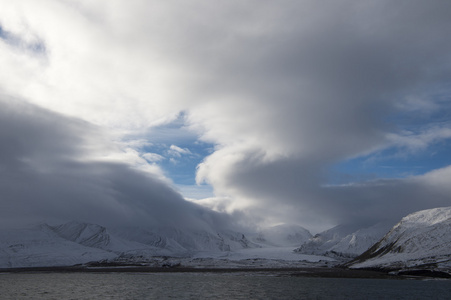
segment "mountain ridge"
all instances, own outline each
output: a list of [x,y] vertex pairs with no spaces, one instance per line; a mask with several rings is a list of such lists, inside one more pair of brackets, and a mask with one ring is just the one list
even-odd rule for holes
[[49,225],[44,223],[21,229],[0,228],[0,268],[42,267],[82,265],[141,265],[158,267],[182,265],[194,267],[239,266],[249,267],[260,266],[286,266],[310,264],[310,266],[331,266],[339,264],[350,269],[374,269],[399,272],[434,272],[451,276],[451,207],[444,207],[415,212],[406,216],[393,226],[388,222],[382,222],[361,228],[356,225],[340,225],[313,236],[303,227],[292,225],[282,225],[264,229],[251,233],[244,233],[227,229],[215,230],[208,228],[201,230],[167,227],[148,227],[109,228],[96,224],[73,221],[56,225]]
[[379,241],[359,256],[345,265],[350,268],[376,268],[390,270],[404,270],[421,269],[435,271],[444,271],[451,274],[451,207],[443,207],[419,211],[411,214],[403,218]]
[[373,245],[376,242],[390,229],[393,224],[391,221],[385,221],[363,227],[358,224],[342,224],[317,234],[297,248],[294,251],[305,254],[318,255],[322,255],[342,260],[344,260],[356,257]]
[[[205,230],[190,230],[181,228],[163,227],[144,228],[140,227],[119,228],[109,229],[101,225],[74,221],[55,225],[43,223],[22,229],[0,229],[0,268],[36,267],[45,266],[67,266],[77,264],[84,264],[99,261],[117,262],[121,264],[159,261],[159,257],[193,257],[197,253],[213,257],[229,257],[228,253],[245,249],[256,249],[269,246],[265,244],[260,244],[250,239],[243,233],[225,229],[215,231],[209,227]],[[292,236],[288,233],[282,240]]]

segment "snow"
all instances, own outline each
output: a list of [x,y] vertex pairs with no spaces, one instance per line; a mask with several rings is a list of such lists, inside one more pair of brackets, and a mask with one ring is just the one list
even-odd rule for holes
[[133,241],[125,240],[110,233],[107,228],[99,225],[83,223],[73,221],[57,226],[48,226],[49,229],[54,231],[58,236],[69,241],[71,241],[84,246],[89,247],[102,249],[106,251],[118,253],[131,249],[147,247],[144,245]]
[[413,213],[403,218],[400,223],[403,227],[417,227],[421,225],[424,226],[431,226],[439,223],[450,222],[451,216],[451,207],[440,207],[442,208],[437,208],[419,211],[420,212]]
[[301,254],[294,252],[292,247],[270,247],[266,248],[242,249],[223,253],[217,252],[199,252],[194,255],[193,254],[193,258],[213,258],[233,260],[256,259],[261,258],[277,260],[295,261],[299,261],[318,262],[324,260],[331,261],[335,261],[332,259],[327,257]]
[[405,217],[388,232],[391,225],[388,221],[363,228],[353,225],[340,225],[312,237],[309,231],[299,226],[283,225],[262,229],[257,233],[249,234],[228,230],[215,230],[211,228],[192,230],[171,227],[139,228],[135,227],[110,229],[99,225],[76,222],[70,222],[54,226],[41,224],[19,229],[8,229],[4,228],[0,230],[0,268],[36,267],[43,266],[68,266],[79,264],[93,266],[105,264],[118,265],[140,265],[160,267],[171,266],[202,268],[281,268],[332,266],[365,252],[350,263],[350,268],[383,268],[394,269],[417,268],[431,268],[448,272],[451,270],[451,207],[420,211]]
[[310,234],[304,228],[288,226],[265,230],[265,238],[262,243],[257,243],[250,240],[242,233],[231,231],[221,231],[214,233],[210,231],[189,231],[178,228],[126,228],[111,230],[99,225],[76,222],[71,222],[55,226],[44,224],[21,229],[0,229],[0,268],[36,267],[45,266],[69,266],[77,264],[84,264],[93,265],[93,262],[103,262],[121,265],[134,264],[153,266],[163,266],[182,265],[188,267],[222,267],[226,268],[235,267],[296,267],[314,264],[321,265],[327,263],[334,263],[333,259],[320,256],[300,254],[293,252],[294,246],[276,246],[277,243],[282,244],[296,243],[307,238]]
[[369,227],[360,229],[346,236],[342,239],[335,245],[331,247],[328,251],[335,253],[338,253],[344,256],[350,257],[359,255],[368,249],[381,238],[384,234],[388,232],[392,224],[391,222],[381,222]]
[[311,238],[294,251],[305,254],[324,255],[336,258],[352,258],[357,256],[364,252],[381,238],[391,227],[394,223],[387,221],[361,228],[359,224],[352,224],[340,225],[320,233]]
[[330,266],[335,265],[337,261],[329,257],[310,255],[295,253],[292,247],[266,247],[262,248],[244,249],[223,253],[213,252],[197,252],[192,258],[179,261],[180,265],[191,267],[226,268],[278,268],[285,267],[283,268]]
[[107,258],[113,258],[115,255],[99,249],[86,247],[63,239],[58,236],[52,231],[45,226],[38,226],[30,229],[0,230],[0,268],[7,268],[29,267],[50,266],[59,266],[72,265]]
[[273,246],[290,246],[295,247],[300,245],[304,243],[312,237],[311,233],[306,229],[300,226],[296,225],[284,224],[278,225],[261,229],[257,234],[252,236],[251,240],[257,244]]
[[396,269],[425,267],[439,269],[451,265],[451,207],[446,207],[420,211],[409,215],[405,217],[397,224],[376,244],[359,258],[351,264],[351,268],[365,268],[372,267]]
[[251,242],[241,233],[230,231],[219,231],[215,233],[205,230],[185,230],[178,228],[165,227],[163,228],[151,228],[147,229],[139,228],[132,228],[117,230],[114,233],[123,238],[143,244],[169,250],[179,255],[200,251],[227,251],[245,248],[259,247],[259,245]]

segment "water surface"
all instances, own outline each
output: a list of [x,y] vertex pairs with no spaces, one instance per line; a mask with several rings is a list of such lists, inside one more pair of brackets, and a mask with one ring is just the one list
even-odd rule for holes
[[0,274],[0,283],[1,299],[449,299],[451,292],[451,280],[400,280],[378,279],[324,278],[314,278],[283,276],[267,273],[249,273],[244,273],[32,273],[28,274],[24,273],[16,274],[10,273]]

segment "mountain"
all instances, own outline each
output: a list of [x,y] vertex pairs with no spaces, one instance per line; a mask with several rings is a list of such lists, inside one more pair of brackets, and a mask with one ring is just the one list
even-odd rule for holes
[[409,215],[405,217],[388,232],[382,239],[361,255],[346,265],[351,268],[376,268],[394,270],[411,270],[415,269],[422,270],[444,271],[451,274],[451,207],[445,207],[420,211]]
[[216,252],[225,252],[249,248],[256,248],[260,246],[248,240],[242,233],[226,230],[215,232],[210,229],[206,230],[185,230],[178,228],[163,227],[159,228],[123,228],[119,230],[110,230],[100,225],[77,222],[70,222],[54,226],[46,224],[40,224],[29,228],[15,229],[0,229],[0,268],[36,267],[41,266],[67,266],[77,264],[82,264],[95,261],[105,261],[127,263],[147,262],[156,257],[166,256],[177,257],[188,257],[194,253],[203,251]]
[[386,221],[362,228],[356,224],[339,225],[316,235],[312,237],[298,248],[294,250],[296,252],[304,254],[329,256],[330,257],[347,259],[356,257],[362,253],[370,247],[382,237],[389,230],[393,223]]
[[89,247],[70,241],[59,236],[50,226],[43,224],[31,228],[17,229],[0,229],[0,268],[38,267],[39,266],[64,266],[77,264],[104,259],[112,259],[118,255],[101,249]]
[[282,225],[278,225],[261,229],[256,235],[252,236],[251,240],[258,244],[273,246],[284,246],[295,247],[300,245],[304,243],[312,237],[311,233],[306,229],[298,225],[280,224]]
[[131,249],[148,247],[145,245],[118,237],[110,233],[108,229],[102,226],[95,224],[84,223],[72,221],[72,222],[65,223],[57,226],[50,226],[45,224],[41,226],[46,226],[52,231],[60,237],[64,239],[81,245],[87,247],[96,248],[115,253],[120,253]]
[[260,247],[250,241],[241,233],[228,230],[223,230],[216,232],[210,230],[185,230],[180,228],[170,227],[165,227],[143,228],[137,227],[123,228],[110,231],[106,228],[100,225],[76,222],[70,222],[56,226],[46,226],[60,237],[87,247],[97,248],[116,253],[120,253],[140,249],[152,250],[152,255],[184,255],[196,251],[229,251],[238,249]]

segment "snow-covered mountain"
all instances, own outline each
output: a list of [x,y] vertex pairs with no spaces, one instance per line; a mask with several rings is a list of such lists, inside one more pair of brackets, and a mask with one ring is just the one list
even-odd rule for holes
[[451,269],[451,207],[445,207],[420,211],[409,215],[405,217],[388,232],[382,239],[361,255],[347,265],[352,268],[377,268],[398,270],[405,269],[447,270],[448,274]]
[[163,256],[181,257],[204,251],[215,252],[224,252],[249,248],[256,248],[261,247],[250,241],[241,233],[228,230],[217,232],[210,230],[185,230],[178,228],[153,228],[149,229],[131,228],[111,231],[100,225],[76,222],[70,222],[55,226],[44,224],[22,229],[0,229],[0,268],[30,267],[45,266],[65,266],[96,261],[119,261],[123,263],[127,262],[148,261],[154,257]]
[[352,258],[357,256],[364,252],[382,237],[390,229],[393,224],[392,222],[381,222],[361,229],[360,226],[356,224],[340,225],[320,233],[314,236],[295,250],[295,252],[313,255],[321,255],[338,258]]
[[95,224],[84,223],[72,221],[72,222],[65,223],[57,226],[50,226],[46,224],[40,226],[46,226],[60,237],[64,239],[81,245],[87,247],[101,249],[110,252],[119,253],[133,249],[146,247],[146,245],[125,239],[123,239],[115,235],[110,233],[108,229],[102,226]]
[[[275,263],[279,264],[285,259],[299,264],[303,261],[336,263],[333,261],[355,258],[346,265],[352,268],[378,268],[396,270],[417,268],[450,272],[451,268],[451,207],[421,211],[405,217],[389,231],[390,222],[380,223],[363,228],[353,225],[340,225],[312,237],[307,230],[299,226],[282,225],[261,230],[254,234],[245,234],[230,230],[196,229],[165,227],[140,228],[136,227],[111,229],[100,225],[77,222],[71,222],[58,225],[41,224],[21,229],[0,229],[0,268],[36,267],[43,266],[66,266],[96,262],[116,264],[143,264],[157,266],[167,265],[167,257],[171,257],[174,263],[182,261],[184,265],[206,264],[211,265],[233,261],[237,261],[234,265],[240,265],[242,259],[244,264],[253,264],[268,265],[268,261],[264,263],[257,259],[268,259]],[[293,248],[302,245],[293,252]]]
[[4,229],[0,230],[0,268],[7,268],[29,267],[48,266],[64,266],[77,264],[104,259],[112,259],[118,255],[101,249],[85,246],[61,237],[46,224],[24,229]]
[[245,235],[241,233],[228,230],[213,231],[209,230],[185,230],[178,228],[166,227],[154,228],[149,229],[137,228],[128,228],[115,231],[118,236],[147,245],[170,250],[174,253],[187,253],[195,251],[228,251],[245,248],[253,248],[258,246],[247,239]]
[[256,235],[252,236],[251,240],[258,244],[276,246],[284,246],[295,247],[300,245],[304,243],[309,240],[312,236],[310,232],[306,229],[298,225],[280,224],[282,225],[278,225],[261,229]]

